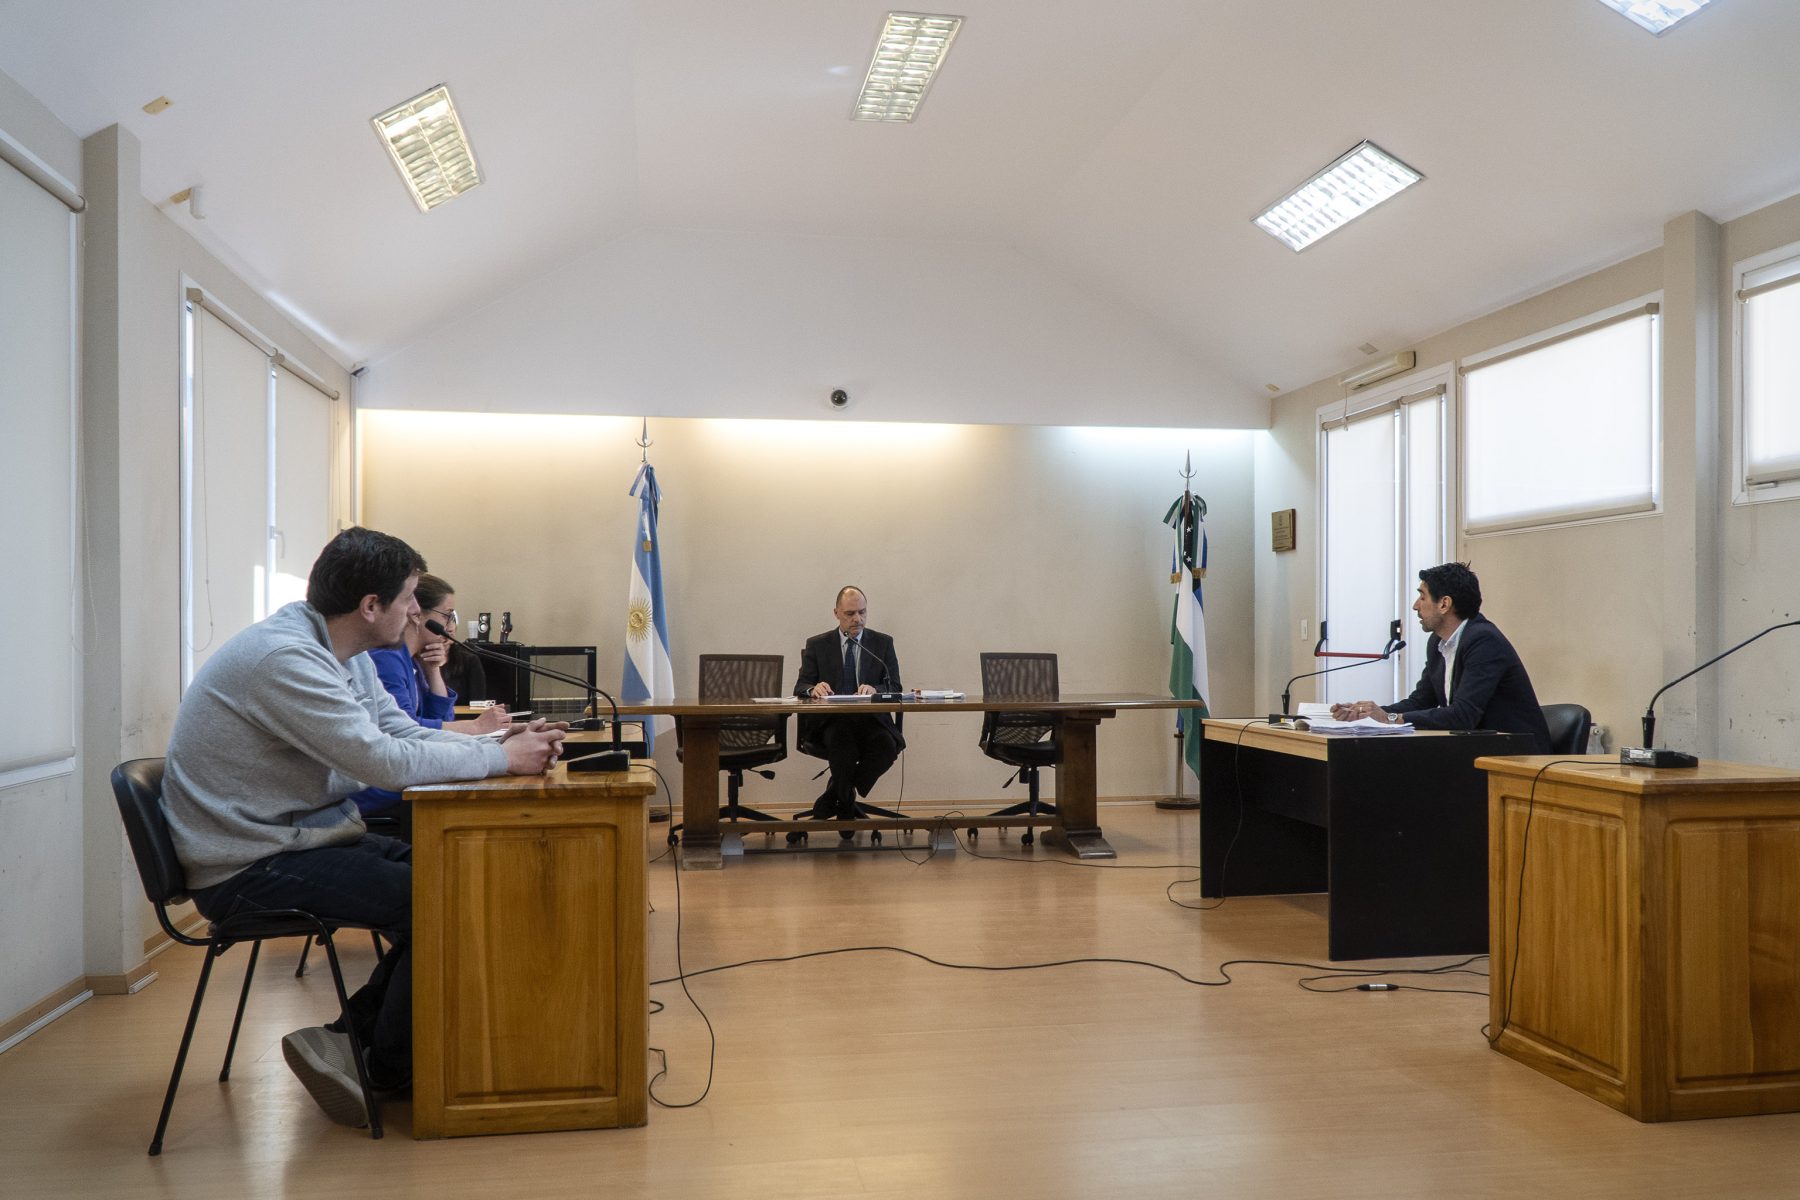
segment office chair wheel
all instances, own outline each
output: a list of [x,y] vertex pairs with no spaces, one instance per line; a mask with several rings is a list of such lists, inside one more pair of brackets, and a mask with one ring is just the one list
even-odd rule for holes
[[840,840],[843,842],[853,841],[856,835],[856,830],[840,830],[839,833]]
[[979,829],[975,827],[971,827],[967,831],[969,837],[972,841],[978,839],[979,835]]
[[1022,846],[1031,847],[1035,841],[1032,829],[1027,829],[1021,839]]
[[871,831],[871,845],[880,845],[882,841],[882,837],[880,831]]
[[808,835],[806,832],[796,830],[790,831],[786,834],[786,842],[789,846],[807,843]]
[[675,832],[671,831],[667,836],[667,844],[672,847],[677,845],[679,841],[679,837]]

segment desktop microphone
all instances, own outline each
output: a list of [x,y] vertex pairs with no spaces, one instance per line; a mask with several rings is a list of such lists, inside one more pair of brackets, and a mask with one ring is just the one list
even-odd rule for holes
[[1380,655],[1357,662],[1301,674],[1289,679],[1282,695],[1282,713],[1269,715],[1269,724],[1276,724],[1289,719],[1292,683],[1307,678],[1366,665],[1373,662],[1389,660],[1398,650],[1405,648],[1406,642],[1398,637],[1398,620],[1392,629],[1389,642]]
[[1642,719],[1643,747],[1625,747],[1620,749],[1620,762],[1627,765],[1655,767],[1698,767],[1697,756],[1674,750],[1653,748],[1655,726],[1654,705],[1657,699],[1670,688],[1729,656],[1745,646],[1778,629],[1800,625],[1800,620],[1790,620],[1770,626],[1663,685],[1653,696]]
[[878,691],[872,699],[884,702],[901,702],[906,694],[898,691],[879,691],[880,683],[892,683],[893,678],[891,668],[886,660],[861,640],[863,636],[859,634],[857,638],[853,639],[860,653],[873,657],[883,668],[882,673],[877,682]]
[[[423,622],[427,630],[480,656],[582,688],[589,693],[589,705],[595,706],[594,695],[605,696],[612,708],[612,749],[568,761],[567,768],[571,773],[614,772],[629,769],[630,755],[623,747],[617,704],[611,695],[584,680],[467,642],[458,642],[439,621],[434,619]],[[570,723],[586,729],[594,728],[584,721]]]

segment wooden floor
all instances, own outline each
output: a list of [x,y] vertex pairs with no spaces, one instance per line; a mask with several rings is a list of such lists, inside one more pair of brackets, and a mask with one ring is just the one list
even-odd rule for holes
[[[1291,967],[1241,966],[1230,988],[1196,988],[1142,967],[1087,965],[1005,974],[952,971],[886,953],[839,956],[728,971],[691,982],[719,1037],[715,1081],[703,1104],[678,1111],[653,1107],[645,1129],[433,1142],[413,1142],[405,1104],[390,1105],[385,1141],[327,1123],[283,1065],[278,1038],[331,1015],[329,975],[292,978],[292,951],[283,945],[259,974],[231,1083],[214,1080],[245,953],[236,950],[221,963],[161,1159],[144,1156],[198,964],[192,952],[175,949],[156,959],[162,978],[136,996],[92,1000],[0,1057],[0,1194],[9,1197],[723,1197],[1090,1197],[1791,1196],[1800,1190],[1800,1115],[1642,1126],[1488,1050],[1480,1035],[1486,1000],[1466,995],[1305,993]],[[848,945],[891,943],[964,963],[1006,964],[1087,955],[1147,958],[1208,979],[1229,958],[1318,959],[1325,939],[1317,898],[1236,899],[1206,914],[1168,904],[1163,887],[1187,872],[1020,865],[945,853],[919,866],[894,854],[812,854],[731,859],[723,872],[682,874],[683,954],[689,971],[728,961]],[[1120,865],[1196,862],[1195,817],[1134,805],[1101,810]],[[669,1050],[672,1073],[656,1087],[666,1101],[695,1098],[707,1079],[707,1032],[676,986],[659,986],[650,1041]],[[666,859],[652,871],[652,978],[674,973],[675,879]],[[1018,855],[1018,841],[987,836],[981,850]],[[370,952],[356,946],[349,969],[366,973]],[[1459,975],[1440,982],[1482,989],[1486,980]]]

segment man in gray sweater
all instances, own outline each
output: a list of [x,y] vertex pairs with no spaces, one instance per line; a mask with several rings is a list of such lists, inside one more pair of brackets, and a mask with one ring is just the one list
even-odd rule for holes
[[[401,539],[354,527],[333,538],[310,570],[306,601],[293,603],[231,638],[202,666],[184,697],[168,750],[163,804],[195,906],[211,920],[261,909],[299,908],[325,919],[381,929],[394,946],[350,1002],[350,1018],[363,1047],[372,1087],[403,1088],[411,1072],[411,847],[367,832],[350,795],[368,784],[399,791],[412,785],[546,771],[558,758],[563,731],[535,722],[498,742],[418,726],[388,696],[364,650],[395,644],[417,605],[413,592],[425,560]],[[368,1121],[348,1034],[327,1026],[299,1030],[283,1039],[284,1057],[331,1119],[354,1126]]]

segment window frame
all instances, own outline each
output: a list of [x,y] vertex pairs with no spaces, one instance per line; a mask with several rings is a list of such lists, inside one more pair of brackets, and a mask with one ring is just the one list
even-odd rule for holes
[[1800,242],[1794,242],[1739,261],[1733,265],[1731,280],[1732,340],[1733,506],[1741,506],[1800,499],[1800,478],[1764,483],[1751,483],[1749,479],[1750,458],[1745,359],[1745,320],[1747,300],[1740,298],[1748,276],[1770,272],[1756,287],[1800,276]]
[[[1651,357],[1653,390],[1649,437],[1650,501],[1600,507],[1573,507],[1509,521],[1471,525],[1467,492],[1470,446],[1460,434],[1457,442],[1456,525],[1461,537],[1473,540],[1537,531],[1659,516],[1664,512],[1662,459],[1664,430],[1662,372],[1663,328],[1661,311],[1663,295],[1660,289],[1589,313],[1459,359],[1456,372],[1459,386],[1471,371],[1594,331],[1603,326],[1627,320],[1642,309],[1656,319],[1654,352]],[[1466,428],[1466,388],[1458,387],[1458,428]]]
[[[1438,403],[1437,458],[1439,468],[1436,534],[1448,562],[1454,555],[1456,531],[1453,508],[1458,494],[1458,461],[1453,455],[1459,424],[1459,374],[1453,361],[1414,371],[1386,385],[1349,394],[1316,409],[1316,460],[1319,465],[1315,516],[1321,535],[1316,541],[1315,568],[1317,611],[1321,621],[1329,622],[1329,494],[1327,434],[1338,423],[1369,419],[1382,410],[1391,410],[1396,421],[1395,450],[1398,484],[1395,497],[1394,530],[1397,567],[1394,598],[1409,652],[1416,641],[1422,657],[1424,643],[1409,635],[1408,616],[1415,589],[1413,564],[1409,563],[1409,513],[1413,484],[1406,469],[1411,439],[1404,411],[1409,404],[1423,403],[1434,393]],[[1390,659],[1389,671],[1395,695],[1405,695],[1412,677],[1407,650]],[[1329,679],[1318,685],[1329,695]]]

